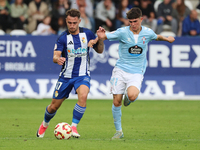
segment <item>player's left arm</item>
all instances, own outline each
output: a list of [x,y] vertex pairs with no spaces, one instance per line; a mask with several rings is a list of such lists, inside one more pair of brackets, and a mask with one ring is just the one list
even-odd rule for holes
[[166,41],[170,43],[174,42],[175,40],[175,38],[171,36],[165,37],[161,35],[157,35],[157,39],[155,40],[160,41]]

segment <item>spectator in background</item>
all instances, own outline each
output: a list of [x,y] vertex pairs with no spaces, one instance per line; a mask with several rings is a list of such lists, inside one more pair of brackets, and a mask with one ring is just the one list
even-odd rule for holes
[[7,29],[11,29],[11,20],[12,22],[10,15],[10,5],[7,0],[0,0],[0,26],[4,32],[7,32]]
[[142,25],[150,27],[154,32],[156,32],[157,26],[157,19],[154,18],[156,18],[154,8],[152,4],[151,4],[149,0],[141,0],[140,3],[139,8],[141,9],[143,17]]
[[140,3],[140,0],[130,0],[132,3],[133,7],[138,7]]
[[[52,27],[57,33],[60,27],[59,22],[60,24],[62,19],[59,18],[61,18],[65,19],[65,15],[66,11],[70,9],[71,5],[71,3],[67,0],[60,0],[56,1],[53,5],[53,8],[51,12],[52,17],[51,24]],[[66,25],[65,22],[64,24]]]
[[78,25],[81,27],[87,28],[91,30],[92,28],[92,26],[90,20],[86,14],[85,9],[87,8],[83,6],[81,6],[80,5],[79,10],[81,14],[80,18],[81,20],[80,24]]
[[15,29],[24,29],[24,27],[23,27],[25,23],[27,23],[28,14],[27,13],[28,8],[26,4],[23,3],[23,0],[15,0],[15,3],[11,4],[11,10],[12,24],[12,28]]
[[43,20],[49,13],[48,5],[44,1],[40,0],[34,0],[30,2],[28,8],[28,24],[27,29],[26,29],[28,33],[32,33],[32,31],[36,30],[37,25],[43,21]]
[[92,26],[91,30],[94,32],[95,32],[95,22],[93,14],[94,13],[93,6],[93,2],[92,4],[91,0],[71,0],[71,8],[78,9],[81,7],[85,7],[85,12],[90,21],[90,22]]
[[174,2],[174,12],[173,10],[172,15],[175,19],[177,16],[178,25],[178,29],[177,36],[181,36],[182,32],[182,23],[185,18],[190,14],[190,10],[185,4],[185,0],[177,0],[175,4]]
[[120,0],[120,2],[117,9],[116,20],[116,24],[115,28],[117,29],[121,27],[122,26],[127,26],[129,25],[129,21],[126,16],[126,14],[129,10],[128,5],[129,5],[129,1],[127,0]]
[[171,0],[164,0],[158,7],[158,13],[157,11],[158,20],[158,24],[157,33],[160,34],[163,30],[163,25],[166,24],[171,26],[172,30],[172,33],[173,31],[176,35],[177,34],[178,24],[176,19],[172,17],[173,8],[171,2]]
[[96,7],[95,14],[96,14],[95,18],[96,30],[98,30],[99,26],[100,26],[104,25],[105,29],[111,31],[115,30],[115,25],[113,24],[115,19],[115,13],[116,9],[113,3],[112,4],[112,0],[104,0],[100,2],[99,2]]
[[185,36],[189,35],[190,36],[195,36],[200,35],[200,23],[198,19],[197,18],[198,15],[196,10],[192,10],[190,13],[190,15],[186,17],[183,21],[182,28],[182,35]]
[[38,24],[37,29],[37,35],[51,35],[57,33],[51,28],[50,24],[51,20],[51,17],[50,16],[46,16],[43,20],[43,22]]
[[200,0],[199,1],[199,3],[196,8],[200,10]]
[[66,30],[67,30],[66,23],[65,19],[62,17],[61,16],[58,20],[58,29],[57,34],[59,35]]

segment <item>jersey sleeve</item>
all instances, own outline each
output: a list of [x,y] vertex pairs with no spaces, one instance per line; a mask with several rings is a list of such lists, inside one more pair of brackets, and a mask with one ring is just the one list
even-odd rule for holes
[[64,48],[64,44],[62,36],[58,38],[55,44],[54,50],[57,51],[63,51]]
[[152,40],[156,40],[157,39],[157,35],[152,29],[151,34],[151,38]]
[[119,40],[121,36],[120,37],[121,29],[117,29],[116,31],[111,31],[113,32],[106,33],[106,36],[108,40],[113,41]]

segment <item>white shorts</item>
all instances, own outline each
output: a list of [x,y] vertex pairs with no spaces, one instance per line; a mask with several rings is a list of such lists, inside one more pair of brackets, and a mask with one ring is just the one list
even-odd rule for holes
[[115,67],[112,72],[112,75],[110,81],[111,85],[110,92],[112,94],[124,94],[125,91],[128,87],[133,86],[137,87],[139,91],[140,91],[143,79],[143,75],[141,74],[134,74],[128,73],[116,67]]

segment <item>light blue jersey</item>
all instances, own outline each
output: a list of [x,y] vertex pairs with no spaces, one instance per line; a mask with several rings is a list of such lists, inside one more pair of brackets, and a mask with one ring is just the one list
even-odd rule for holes
[[119,47],[118,51],[119,55],[119,59],[117,61],[116,66],[126,72],[134,74],[136,73],[140,74],[144,74],[146,70],[147,61],[146,57],[148,42],[157,39],[157,34],[155,34],[155,32],[149,28],[142,26],[142,30],[140,32],[138,36],[138,40],[137,41],[135,40],[133,32],[130,30],[130,26],[126,26],[118,29],[115,31],[108,33],[106,33],[107,39],[111,41],[115,41],[118,40],[119,42]]

